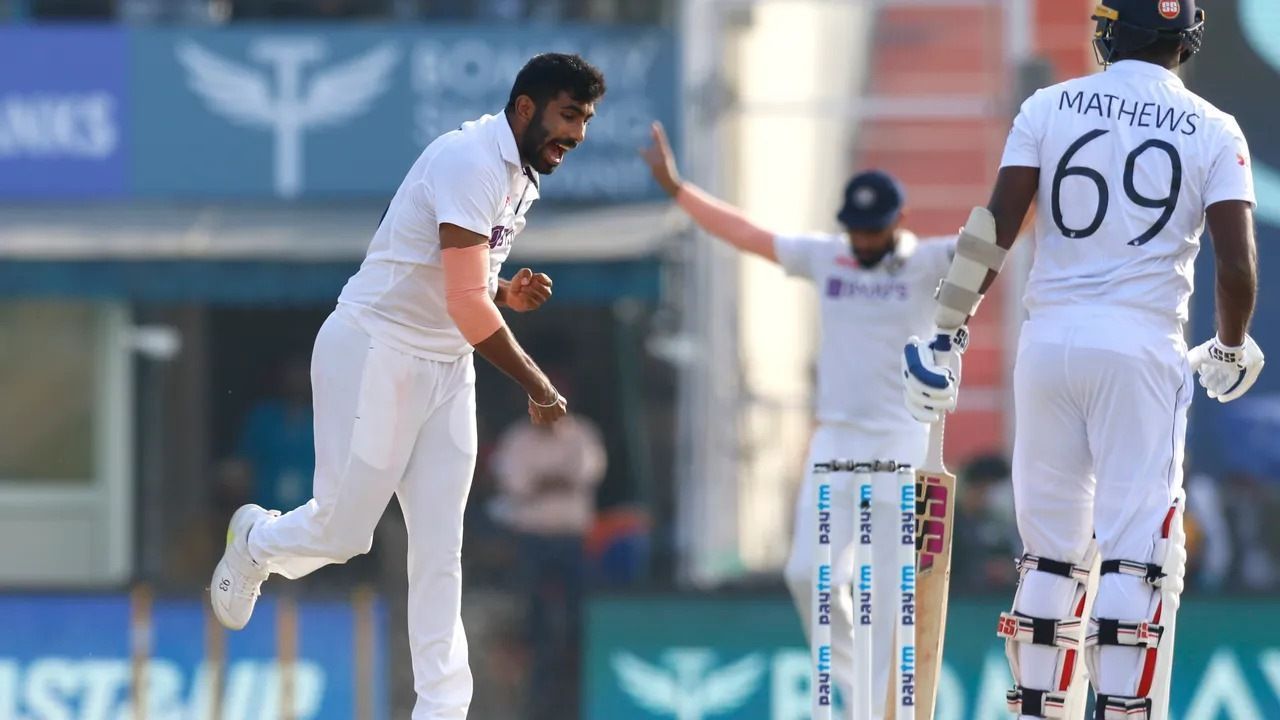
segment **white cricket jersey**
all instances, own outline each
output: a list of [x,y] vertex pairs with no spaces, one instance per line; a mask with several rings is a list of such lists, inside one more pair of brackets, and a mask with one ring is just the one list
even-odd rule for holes
[[1041,309],[1075,307],[1130,307],[1185,322],[1206,206],[1232,199],[1255,202],[1248,147],[1236,120],[1190,91],[1172,71],[1144,61],[1124,60],[1104,71],[1039,90],[1022,105],[1007,142],[1001,165],[1040,168],[1035,257],[1024,299],[1032,318]]
[[780,262],[789,275],[809,278],[816,283],[820,298],[820,339],[817,378],[816,416],[820,422],[848,424],[871,432],[921,426],[910,415],[902,398],[901,355],[909,336],[929,337],[934,331],[935,289],[949,268],[955,244],[955,237],[920,242],[912,233],[902,232],[894,252],[869,270],[860,266],[852,253],[846,234],[780,236],[775,239],[775,251]]
[[358,323],[372,337],[413,355],[435,360],[453,360],[473,351],[447,313],[438,226],[444,222],[489,237],[491,294],[497,291],[498,272],[511,250],[513,239],[525,226],[525,214],[538,196],[538,175],[522,165],[513,133],[504,114],[484,116],[438,138],[426,147],[403,180],[378,227],[361,268],[346,284],[337,302],[352,310]]

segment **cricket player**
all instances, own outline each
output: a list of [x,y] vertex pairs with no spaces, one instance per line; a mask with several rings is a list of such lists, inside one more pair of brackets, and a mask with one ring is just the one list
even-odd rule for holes
[[[837,216],[845,233],[781,235],[753,224],[742,212],[682,180],[661,124],[654,124],[651,145],[642,152],[657,182],[702,229],[739,249],[780,264],[788,274],[814,281],[820,292],[821,336],[817,375],[816,429],[812,437],[804,483],[796,503],[793,541],[784,575],[806,632],[810,629],[815,528],[811,505],[814,489],[813,464],[839,458],[863,460],[887,459],[918,464],[924,457],[928,432],[901,405],[898,353],[901,333],[933,328],[933,293],[950,263],[955,237],[922,242],[902,226],[904,193],[896,179],[881,171],[855,174],[845,189],[843,206]],[[854,486],[832,486],[835,496],[849,499],[833,505],[832,546],[837,558],[834,582],[839,590],[832,626],[833,673],[844,697],[851,698],[853,669],[851,640],[853,611],[851,598]],[[897,596],[890,582],[876,584],[875,606],[885,611],[873,616],[874,710],[876,718],[883,717],[889,673]],[[875,525],[875,564],[885,569],[894,565],[897,539],[891,522]],[[886,518],[898,512],[895,483],[877,484],[873,491],[874,512]]]
[[477,453],[473,349],[523,387],[528,396],[528,412],[534,424],[552,423],[566,413],[566,401],[508,331],[498,307],[528,312],[551,297],[550,278],[522,268],[509,283],[497,275],[539,192],[539,174],[550,174],[582,140],[606,85],[600,72],[577,55],[545,54],[532,58],[517,75],[504,112],[484,116],[436,139],[418,157],[391,201],[361,267],[343,289],[336,308],[318,333],[312,359],[316,457],[313,500],[283,515],[251,504],[238,509],[229,523],[226,550],[213,575],[210,589],[213,612],[226,627],[240,630],[249,620],[262,583],[272,572],[293,579],[370,550],[374,528],[394,493],[398,499],[408,528],[408,626],[417,699],[413,720],[463,720],[473,695],[467,644],[460,617],[463,516]]
[[[917,419],[934,423],[954,405],[959,378],[949,339],[972,314],[1014,240],[1033,199],[1040,209],[1035,222],[1036,252],[1024,299],[1029,318],[1022,327],[1014,376],[1016,435],[1012,468],[1017,520],[1024,547],[1013,610],[999,619],[1015,686],[1008,694],[1009,709],[1020,718],[1080,718],[1084,711],[1083,664],[1096,695],[1097,719],[1166,720],[1175,622],[1185,571],[1182,470],[1186,416],[1196,371],[1210,398],[1229,403],[1250,389],[1263,365],[1263,353],[1247,333],[1256,296],[1256,258],[1252,214],[1255,201],[1248,146],[1236,121],[1186,88],[1174,71],[1200,49],[1205,17],[1193,0],[1106,0],[1094,11],[1096,51],[1107,70],[1040,90],[1024,103],[1013,124],[989,206],[975,209],[958,242],[956,257],[938,293],[938,332],[928,344],[913,337],[903,356],[907,401]],[[1188,353],[1182,334],[1193,286],[1193,265],[1207,218],[1216,260],[1216,336]],[[1097,593],[1087,592],[1092,570]]]

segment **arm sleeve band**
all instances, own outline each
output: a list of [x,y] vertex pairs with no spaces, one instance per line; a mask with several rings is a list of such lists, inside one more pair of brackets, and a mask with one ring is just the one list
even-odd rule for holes
[[676,196],[676,202],[702,229],[740,249],[777,262],[777,257],[774,245],[774,234],[750,222],[738,209],[711,196],[691,184],[685,183]]
[[1008,252],[996,244],[995,220],[990,211],[983,207],[975,207],[957,241],[956,254],[945,278],[938,289],[935,322],[941,331],[950,332],[964,324],[976,311],[982,297],[980,291],[989,271],[999,271]]
[[489,248],[482,243],[464,248],[444,248],[441,253],[445,287],[446,310],[465,339],[473,346],[487,339],[504,326],[503,318],[490,296],[488,284],[489,268]]

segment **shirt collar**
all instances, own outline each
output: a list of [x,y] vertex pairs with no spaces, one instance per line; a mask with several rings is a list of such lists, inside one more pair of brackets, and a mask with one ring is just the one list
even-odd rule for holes
[[540,187],[539,174],[530,167],[522,163],[519,152],[512,129],[504,111],[496,115],[493,123],[501,155],[504,161],[522,173],[530,182],[536,192]]
[[514,133],[504,110],[495,115],[492,123],[493,129],[503,160],[518,169],[522,168],[519,150],[516,144]]
[[1173,83],[1180,87],[1184,85],[1180,77],[1171,70],[1149,62],[1138,60],[1127,59],[1118,61],[1109,66],[1107,72],[1118,72],[1122,74],[1138,75]]

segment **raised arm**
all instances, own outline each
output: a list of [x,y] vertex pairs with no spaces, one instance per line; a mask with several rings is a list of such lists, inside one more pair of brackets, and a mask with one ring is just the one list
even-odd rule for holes
[[685,182],[680,178],[675,160],[661,123],[655,122],[652,127],[652,145],[640,151],[656,181],[703,230],[741,250],[754,254],[774,262],[778,261],[774,245],[775,234],[754,224],[737,208],[713,197],[691,183]]

